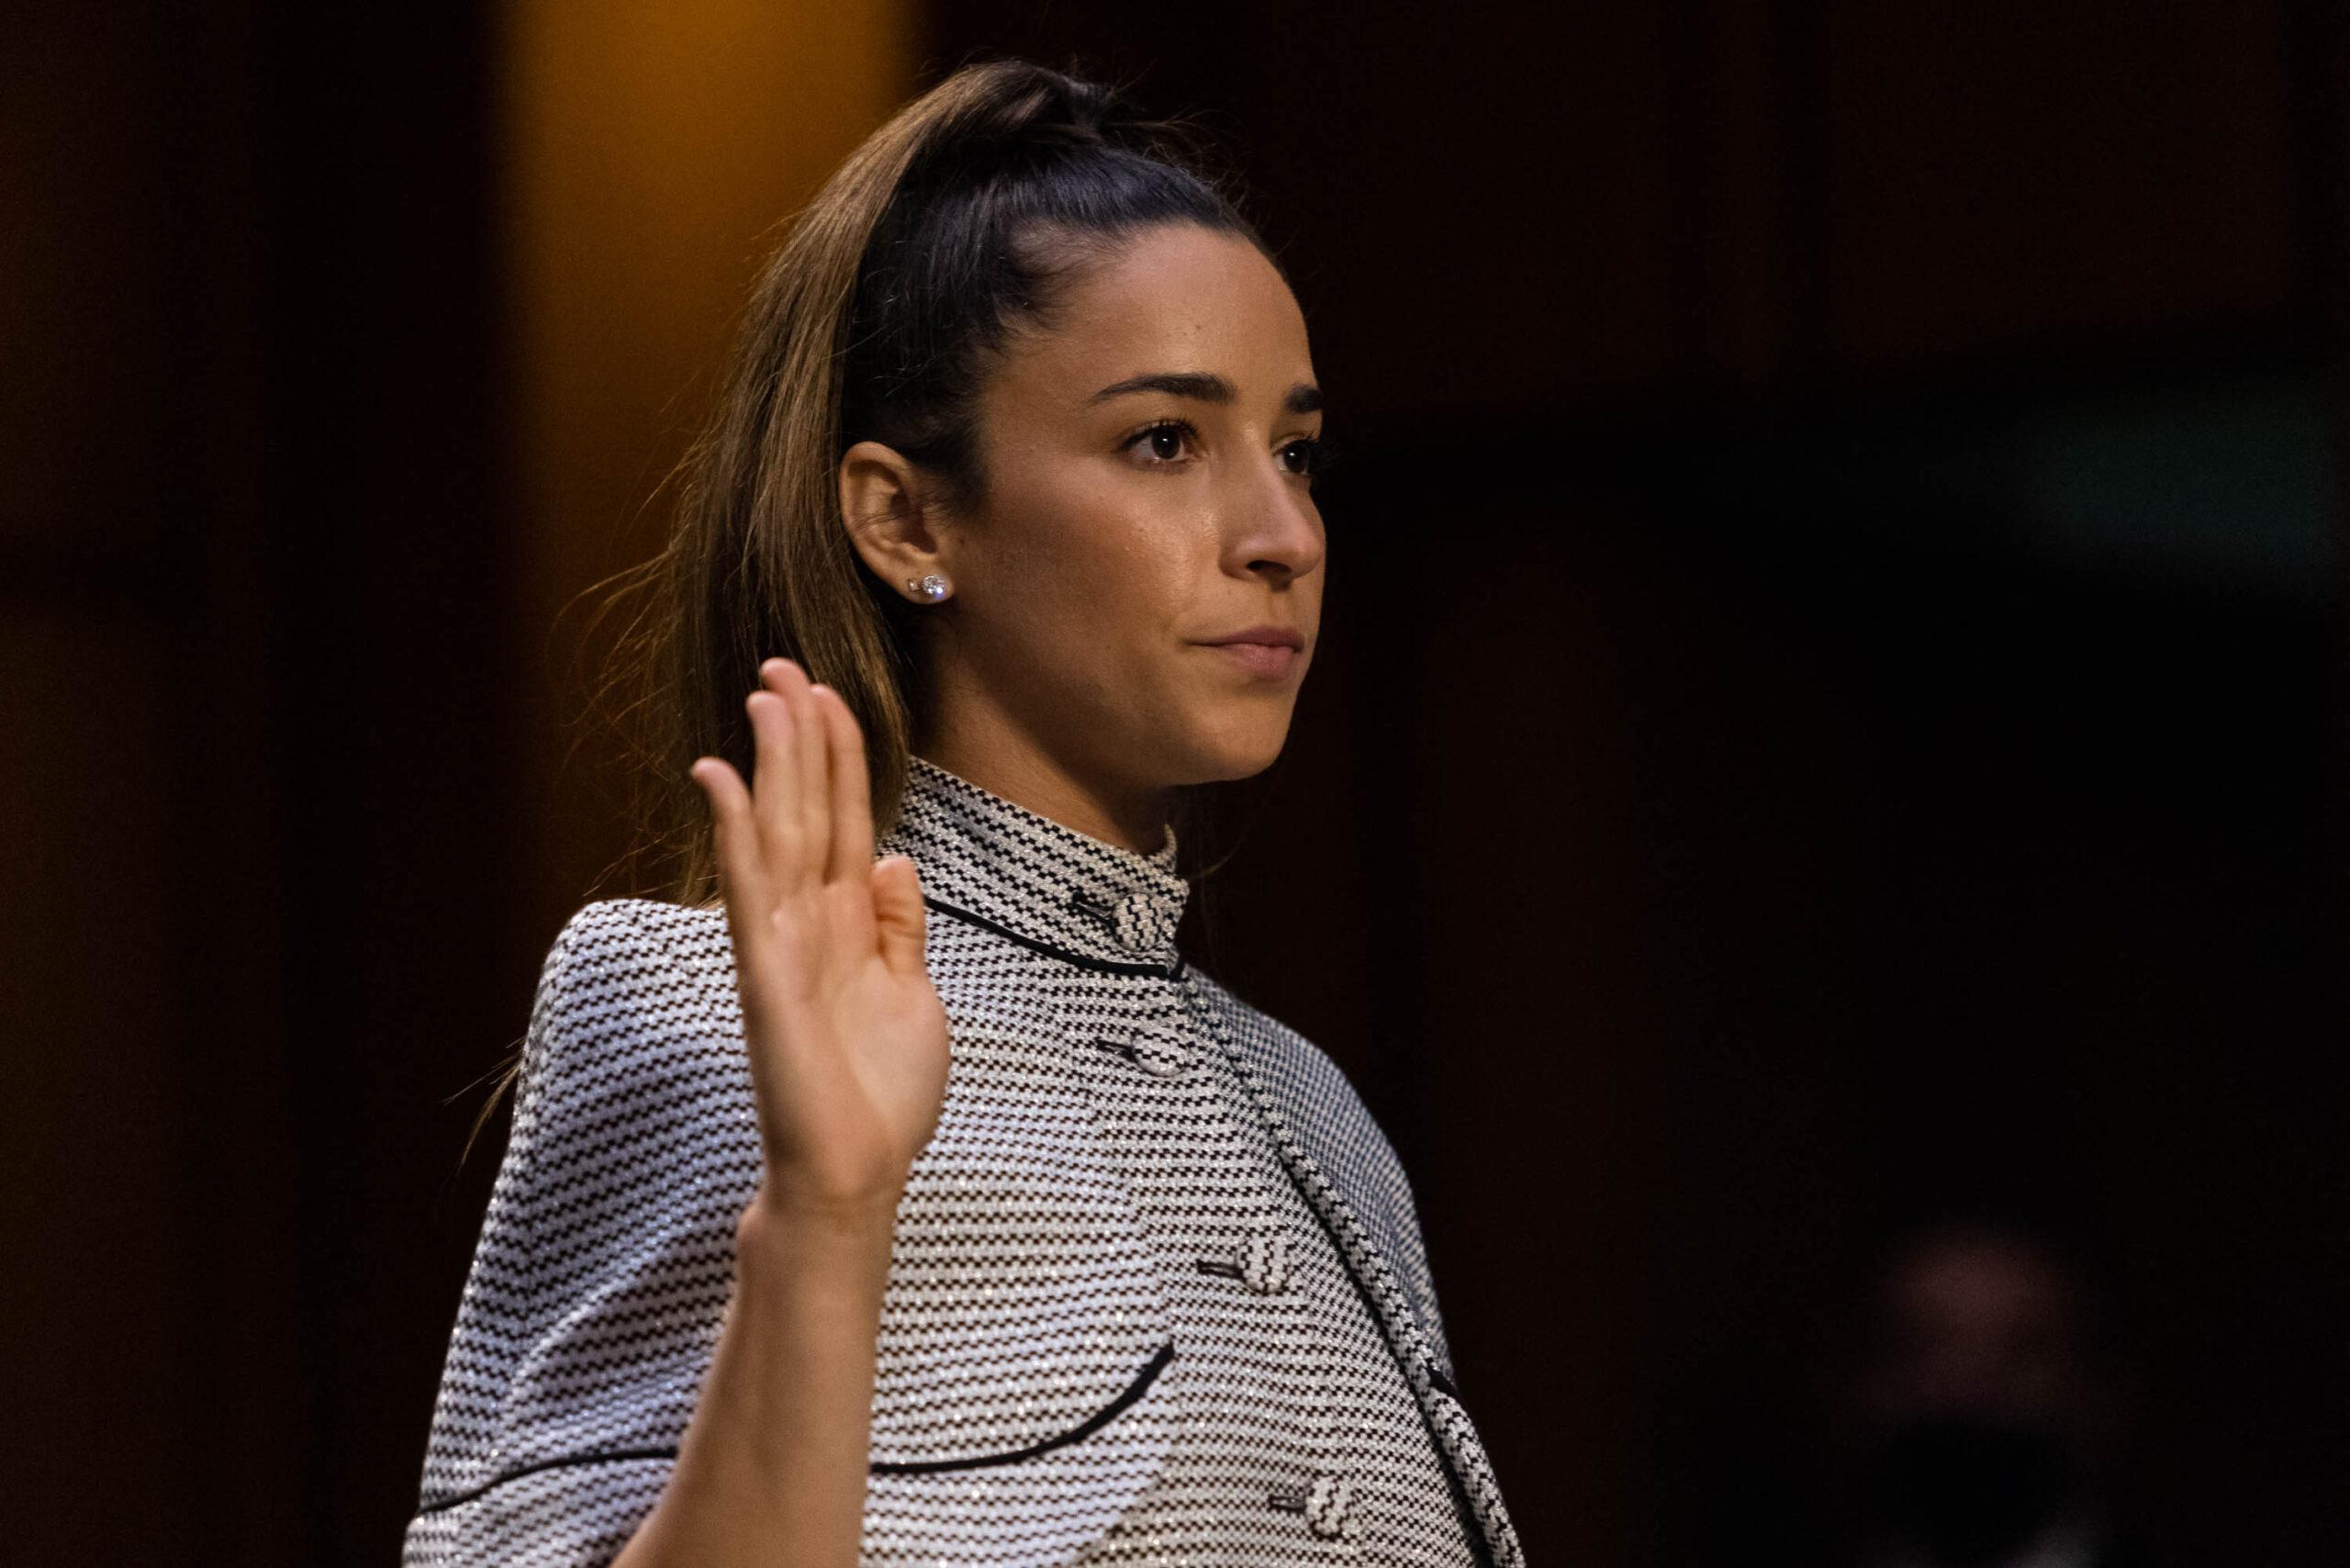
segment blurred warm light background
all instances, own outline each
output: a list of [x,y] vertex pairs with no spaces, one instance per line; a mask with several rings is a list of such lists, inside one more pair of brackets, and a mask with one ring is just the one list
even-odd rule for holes
[[[653,6],[619,0],[512,0],[498,39],[503,73],[499,219],[515,417],[517,499],[529,523],[518,626],[584,625],[576,594],[656,547],[666,520],[654,498],[704,412],[749,281],[789,220],[858,140],[915,91],[914,18],[904,0],[843,5],[764,0],[699,0]],[[560,777],[568,746],[531,747],[531,798],[560,804],[535,822],[538,879],[581,886],[610,859],[610,800],[564,790]],[[554,683],[526,683],[527,729],[552,739],[576,716]]]

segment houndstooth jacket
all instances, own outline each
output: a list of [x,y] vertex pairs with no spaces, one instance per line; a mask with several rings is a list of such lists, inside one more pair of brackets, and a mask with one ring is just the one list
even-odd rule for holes
[[[899,1210],[879,1331],[862,1560],[870,1564],[1518,1564],[1522,1556],[1485,1452],[1456,1391],[1409,1190],[1391,1148],[1341,1073],[1319,1049],[1185,962],[1173,939],[1190,889],[1175,869],[1174,835],[1147,856],[1078,833],[916,756],[900,821],[876,848],[914,857],[929,909],[926,960],[950,1019],[951,1070],[936,1132],[912,1169]],[[606,1564],[659,1498],[713,1354],[733,1282],[734,1222],[759,1183],[762,1159],[724,913],[624,898],[588,903],[563,927],[544,962],[527,1034],[511,1129],[449,1345],[403,1561],[411,1567]]]

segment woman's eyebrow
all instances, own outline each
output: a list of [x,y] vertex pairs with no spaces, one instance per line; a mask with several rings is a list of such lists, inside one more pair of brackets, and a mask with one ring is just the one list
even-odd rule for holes
[[[1122,395],[1138,392],[1156,392],[1217,404],[1231,404],[1238,396],[1232,382],[1217,373],[1190,372],[1141,374],[1110,385],[1094,393],[1090,401],[1096,403]],[[1320,410],[1325,403],[1318,386],[1301,382],[1292,386],[1281,404],[1284,413],[1300,414]]]

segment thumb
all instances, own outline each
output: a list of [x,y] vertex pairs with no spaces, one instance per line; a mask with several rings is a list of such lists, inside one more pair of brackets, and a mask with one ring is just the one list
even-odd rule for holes
[[870,883],[881,956],[891,970],[907,975],[922,973],[924,961],[926,914],[915,864],[909,856],[895,854],[878,861],[873,868]]

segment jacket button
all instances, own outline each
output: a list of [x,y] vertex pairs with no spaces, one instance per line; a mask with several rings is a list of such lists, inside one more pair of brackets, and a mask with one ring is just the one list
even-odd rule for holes
[[1240,1276],[1249,1290],[1260,1295],[1278,1294],[1287,1290],[1290,1281],[1290,1266],[1285,1232],[1275,1230],[1256,1235],[1248,1238],[1241,1251]]
[[1134,1042],[1134,1059],[1147,1071],[1158,1077],[1171,1077],[1181,1073],[1188,1063],[1188,1054],[1182,1047],[1174,1043],[1146,1036]]
[[1353,1489],[1350,1479],[1329,1472],[1316,1475],[1307,1491],[1305,1514],[1309,1528],[1315,1536],[1325,1539],[1337,1539],[1348,1534],[1351,1525]]
[[1173,937],[1159,903],[1146,892],[1132,892],[1120,899],[1112,906],[1111,928],[1117,941],[1131,953],[1154,952]]
[[1099,1036],[1091,1042],[1094,1046],[1132,1064],[1155,1076],[1172,1077],[1181,1073],[1189,1063],[1189,1053],[1179,1044],[1145,1036],[1135,1041]]

